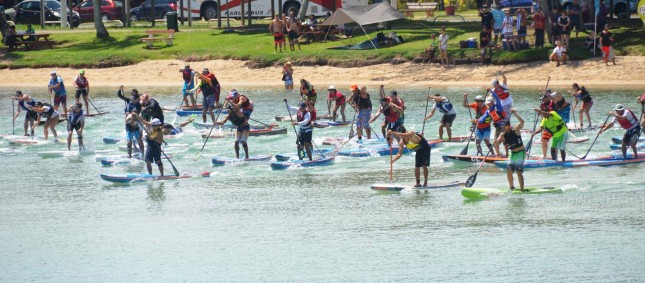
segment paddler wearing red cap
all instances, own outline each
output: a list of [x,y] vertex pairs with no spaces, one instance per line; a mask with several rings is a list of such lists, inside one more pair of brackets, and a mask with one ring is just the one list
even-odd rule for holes
[[641,125],[636,114],[630,109],[626,108],[622,104],[617,104],[612,111],[609,112],[609,115],[614,117],[612,121],[601,129],[599,133],[602,133],[608,129],[614,126],[614,124],[618,124],[626,131],[623,137],[621,150],[623,154],[623,158],[626,158],[626,152],[628,144],[632,148],[635,158],[638,158],[637,148],[636,144],[639,139],[641,131]]

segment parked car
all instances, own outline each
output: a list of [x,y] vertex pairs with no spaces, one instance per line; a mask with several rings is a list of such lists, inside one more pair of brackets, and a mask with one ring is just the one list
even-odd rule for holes
[[[123,15],[123,4],[121,1],[109,0],[101,0],[101,17],[102,21],[117,20],[124,20]],[[78,12],[80,16],[82,22],[94,22],[93,0],[83,2],[79,5],[74,7],[73,10]]]
[[[521,7],[526,8],[530,8],[532,5],[532,0],[500,0],[499,3],[501,8],[517,8]],[[530,12],[530,10],[527,11]]]
[[155,19],[164,19],[166,12],[176,12],[178,7],[176,0],[155,0],[155,6],[154,13],[151,4],[151,0],[146,0],[139,6],[131,9],[130,13],[130,17],[131,21],[136,21],[144,19],[148,21],[153,20],[153,14]]
[[[636,13],[637,8],[638,4],[638,0],[613,0],[614,7],[613,8],[614,13],[618,18],[625,19],[629,18],[632,13]],[[561,0],[561,4],[564,10],[568,9],[569,6],[573,4],[573,0]],[[609,12],[611,9],[610,0],[605,0],[605,4]]]
[[[7,14],[14,14],[14,18],[12,19],[15,23],[28,24],[40,24],[41,9],[40,4],[40,0],[26,0],[16,5],[13,9],[7,9]],[[45,0],[45,21],[61,21],[61,3],[55,0]],[[68,14],[72,12],[72,26],[77,27],[80,23],[80,18],[79,13],[68,9]]]

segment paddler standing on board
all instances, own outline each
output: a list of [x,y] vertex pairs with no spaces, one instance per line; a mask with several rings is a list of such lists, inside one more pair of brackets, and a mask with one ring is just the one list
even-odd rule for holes
[[[488,121],[492,121],[492,123],[495,128],[494,137],[496,141],[503,132],[503,125],[508,121],[507,116],[511,116],[506,114],[503,110],[500,99],[492,96],[486,98],[485,104],[487,108],[486,112],[479,118],[478,123],[482,124]],[[497,157],[502,157],[501,152],[499,148],[500,143],[495,142],[494,144],[495,150],[493,154],[497,153]],[[506,156],[508,156],[508,148],[505,143],[505,148]]]
[[163,176],[163,164],[161,158],[161,146],[164,142],[163,135],[163,124],[158,118],[154,118],[149,122],[145,120],[139,114],[133,113],[128,116],[128,118],[133,119],[137,119],[139,123],[149,127],[148,134],[146,137],[147,146],[145,156],[145,160],[148,174],[152,175],[152,162],[156,163],[160,172],[160,176]]
[[480,123],[479,120],[486,112],[488,109],[484,102],[484,97],[478,94],[475,98],[475,102],[468,104],[467,99],[468,93],[464,94],[463,106],[468,108],[472,108],[475,112],[475,119],[472,120],[472,126],[475,127],[475,135],[476,139],[477,155],[483,155],[481,144],[482,140],[484,141],[488,149],[494,154],[494,152],[491,142],[490,144],[491,124],[492,119],[491,119],[490,115],[485,119],[483,123]]
[[346,99],[345,95],[338,91],[334,85],[330,85],[328,89],[329,92],[328,97],[328,104],[331,104],[332,100],[334,103],[334,107],[332,111],[332,116],[331,120],[335,122],[338,116],[337,114],[339,109],[340,109],[340,111],[343,123],[346,123],[345,111]]
[[[396,104],[388,97],[384,97],[380,99],[380,108],[376,115],[372,117],[368,123],[372,123],[382,112],[385,117],[385,121],[387,130],[397,132],[404,132],[405,130],[404,126],[400,120],[400,116],[403,112],[403,109]],[[390,135],[388,135],[387,140],[388,144],[392,143],[391,142]]]
[[510,114],[509,114],[513,104],[513,99],[509,91],[507,84],[507,79],[505,75],[501,73],[502,79],[502,85],[497,78],[492,81],[492,86],[491,95],[497,97],[501,102],[503,110],[507,115],[510,120]]
[[159,103],[154,99],[150,98],[149,94],[144,94],[140,96],[140,102],[142,107],[141,110],[141,115],[146,121],[150,121],[155,118],[159,119],[163,124],[164,120],[164,116],[163,111]]
[[236,133],[236,138],[234,147],[236,156],[236,158],[240,158],[239,152],[240,148],[239,147],[241,143],[244,150],[245,155],[245,159],[248,160],[249,158],[247,141],[249,136],[250,130],[250,126],[247,118],[244,114],[240,106],[232,102],[235,97],[229,95],[225,100],[224,105],[228,104],[228,114],[223,120],[219,122],[215,121],[213,125],[222,125],[229,121],[234,125],[237,126]]
[[135,113],[139,114],[141,112],[142,106],[141,106],[139,93],[137,89],[131,89],[131,98],[124,97],[124,86],[120,86],[118,91],[117,96],[126,102],[124,110],[126,116],[125,123],[125,127],[127,143],[128,154],[128,158],[132,158],[132,150],[133,142],[137,143],[139,147],[138,152],[139,150],[141,157],[143,154],[144,147],[143,143],[141,130],[138,123],[128,115]]
[[431,111],[425,118],[424,121],[430,119],[438,108],[443,115],[440,122],[439,131],[439,139],[443,139],[443,130],[444,126],[448,135],[447,141],[451,139],[451,126],[456,117],[456,111],[449,99],[440,95],[436,93],[434,97],[427,96],[429,97],[426,99],[431,99],[435,102]]
[[[192,91],[195,87],[195,71],[191,68],[189,63],[186,63],[184,68],[183,68],[178,71],[182,73],[183,84],[182,93],[183,97],[183,101],[186,105],[186,107],[190,107],[194,109],[196,108],[196,101],[194,95]],[[190,106],[187,97],[189,96],[192,104]]]
[[192,91],[194,91],[198,89],[201,90],[203,96],[202,107],[202,118],[204,123],[206,123],[206,113],[209,113],[213,122],[215,122],[215,117],[213,111],[215,108],[220,109],[219,99],[221,87],[218,81],[213,73],[210,73],[208,68],[204,68],[201,73],[194,72],[201,81],[199,85]]
[[298,142],[302,147],[298,146],[298,156],[302,156],[301,152],[303,147],[306,152],[308,157],[311,162],[312,158],[312,136],[313,132],[312,123],[312,115],[307,109],[307,104],[304,102],[300,102],[299,107],[297,114],[297,121],[292,122],[293,125],[298,125],[300,130],[298,134]]
[[48,138],[48,129],[52,129],[51,130],[56,141],[57,135],[57,131],[56,133],[55,127],[59,120],[59,113],[55,109],[55,107],[48,103],[36,102],[34,107],[28,106],[31,110],[37,112],[38,116],[36,121],[31,129],[32,133],[36,130],[35,129],[39,124],[42,117],[47,119],[44,126],[44,135],[46,141]]
[[428,167],[430,163],[431,153],[431,149],[427,141],[422,134],[411,131],[406,131],[406,128],[401,128],[402,132],[396,132],[388,129],[387,135],[388,141],[393,136],[398,138],[399,142],[399,150],[396,156],[392,159],[391,163],[396,162],[401,157],[405,147],[416,152],[415,159],[415,173],[416,183],[414,187],[422,187],[420,181],[420,169],[423,168],[424,182],[423,187],[427,187],[428,171]]
[[28,129],[31,128],[31,136],[35,135],[34,134],[33,127],[34,127],[34,123],[37,117],[37,112],[33,111],[29,107],[35,106],[36,101],[30,96],[22,93],[21,90],[16,91],[16,95],[13,99],[18,101],[19,106],[13,118],[13,120],[17,119],[22,109],[26,112],[24,123],[24,136],[29,136]]
[[68,130],[67,141],[68,151],[71,150],[71,144],[73,131],[75,130],[77,134],[78,141],[79,147],[79,151],[84,150],[83,139],[83,132],[85,124],[85,115],[82,109],[82,105],[80,102],[76,102],[68,111],[67,124],[67,132]]
[[557,161],[557,150],[559,150],[563,161],[566,159],[566,143],[568,139],[568,129],[565,121],[558,115],[556,111],[543,111],[538,108],[533,109],[544,118],[542,120],[536,131],[532,133],[532,137],[541,132],[542,134],[542,141],[541,139],[543,155],[541,159],[546,159],[546,153],[549,140],[551,140],[551,158],[555,161]]
[[599,133],[602,133],[608,129],[612,127],[617,123],[626,131],[623,137],[621,150],[623,154],[623,158],[627,159],[626,153],[628,144],[632,148],[635,158],[638,158],[637,148],[636,144],[639,139],[641,131],[641,126],[639,122],[638,117],[632,110],[625,108],[622,104],[617,104],[612,111],[609,112],[609,115],[614,116],[613,120],[602,128]]
[[242,110],[243,113],[247,120],[251,118],[250,117],[254,109],[254,106],[253,101],[249,100],[249,99],[246,95],[240,94],[239,93],[236,89],[232,89],[229,93],[229,94],[228,98],[230,103],[236,104],[238,108]]
[[525,148],[521,136],[521,130],[524,124],[524,120],[520,117],[514,109],[510,109],[511,113],[518,119],[518,124],[513,128],[510,123],[510,119],[502,126],[503,132],[496,140],[495,144],[497,148],[500,143],[504,143],[505,146],[511,150],[511,154],[508,158],[507,167],[507,178],[511,192],[515,189],[513,177],[513,172],[517,172],[518,181],[521,191],[525,191],[524,187],[523,168],[525,157]]

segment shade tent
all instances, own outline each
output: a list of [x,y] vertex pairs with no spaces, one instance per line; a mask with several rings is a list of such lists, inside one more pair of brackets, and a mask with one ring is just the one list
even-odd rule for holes
[[[320,25],[324,26],[328,26],[344,24],[356,22],[361,28],[369,39],[369,37],[362,25],[365,25],[390,21],[404,18],[404,15],[394,8],[389,4],[385,2],[378,3],[360,7],[342,8],[338,9]],[[372,43],[375,49],[377,47]]]

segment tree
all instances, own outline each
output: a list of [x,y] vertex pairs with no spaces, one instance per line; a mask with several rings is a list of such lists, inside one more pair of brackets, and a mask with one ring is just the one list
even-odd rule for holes
[[306,16],[306,12],[309,4],[309,0],[303,0],[301,5],[302,5],[299,11],[298,19],[302,22],[305,18]]
[[100,0],[93,0],[93,10],[94,20],[97,38],[101,39],[105,39],[110,37],[110,36],[102,20],[100,6],[102,1]]

